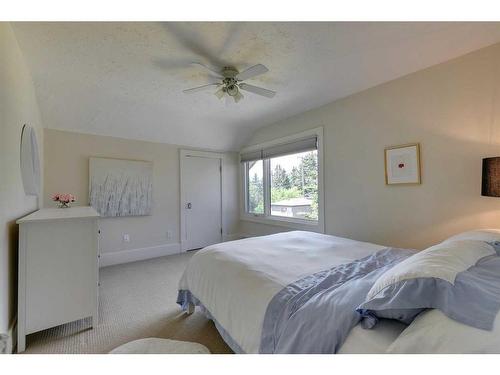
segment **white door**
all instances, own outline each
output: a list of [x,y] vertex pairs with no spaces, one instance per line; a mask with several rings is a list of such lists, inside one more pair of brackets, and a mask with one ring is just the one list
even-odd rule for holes
[[189,250],[201,248],[213,244],[222,242],[221,168],[221,159],[216,157],[210,157],[210,153],[200,152],[191,152],[182,150],[181,155],[181,219],[183,222],[181,226],[181,240],[182,250]]

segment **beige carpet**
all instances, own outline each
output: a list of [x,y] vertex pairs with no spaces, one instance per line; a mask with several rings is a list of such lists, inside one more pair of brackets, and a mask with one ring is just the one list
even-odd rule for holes
[[100,323],[95,329],[89,329],[89,320],[84,320],[49,329],[28,336],[26,353],[107,353],[116,347],[132,340],[150,337],[156,337],[195,342],[205,345],[213,353],[231,353],[230,349],[221,338],[212,322],[206,319],[201,313],[197,312],[190,316],[184,314],[176,303],[178,281],[192,253],[181,254],[121,265],[107,267],[100,270],[100,298],[99,303]]

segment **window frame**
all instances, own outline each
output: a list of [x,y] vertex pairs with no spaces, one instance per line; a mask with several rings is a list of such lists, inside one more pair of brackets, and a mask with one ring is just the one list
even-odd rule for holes
[[262,224],[281,226],[293,229],[299,229],[324,233],[324,183],[323,150],[323,128],[320,127],[294,134],[267,142],[254,145],[242,149],[240,153],[253,151],[267,147],[292,142],[304,138],[313,136],[317,136],[318,179],[318,220],[312,220],[275,216],[271,215],[270,159],[263,159],[263,173],[264,207],[264,214],[248,213],[248,191],[247,187],[248,181],[248,163],[240,163],[240,169],[242,185],[240,189],[240,220],[254,222]]

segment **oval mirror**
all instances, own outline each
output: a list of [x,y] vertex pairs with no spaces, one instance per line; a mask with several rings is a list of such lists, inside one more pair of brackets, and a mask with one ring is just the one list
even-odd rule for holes
[[40,166],[36,133],[32,126],[25,124],[22,129],[20,151],[20,161],[21,173],[24,190],[26,195],[32,195],[39,196],[40,192]]

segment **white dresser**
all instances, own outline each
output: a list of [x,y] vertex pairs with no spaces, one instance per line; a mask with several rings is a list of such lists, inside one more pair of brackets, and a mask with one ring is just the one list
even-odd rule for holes
[[98,323],[98,256],[99,229],[98,222],[99,214],[91,207],[62,208],[41,209],[17,221],[19,225],[19,273],[18,296],[18,333],[17,352],[25,351],[26,335],[62,324],[92,316],[92,327]]

